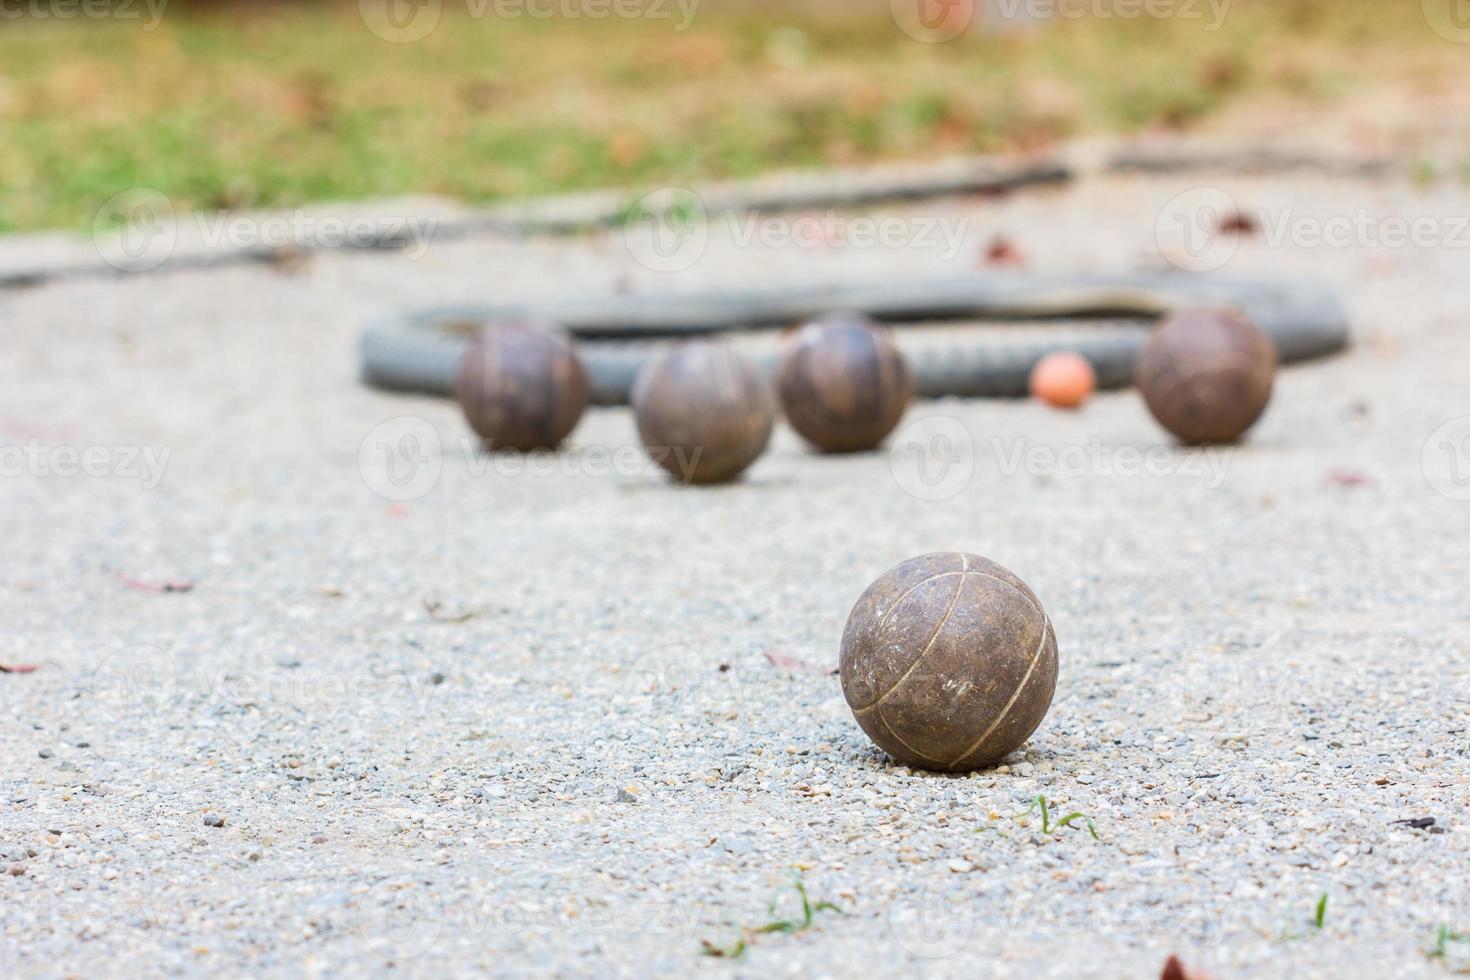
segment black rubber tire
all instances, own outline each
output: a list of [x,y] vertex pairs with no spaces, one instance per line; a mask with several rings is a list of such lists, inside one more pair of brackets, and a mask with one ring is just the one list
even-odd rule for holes
[[[965,321],[943,345],[912,346],[899,328],[898,340],[913,364],[922,397],[1013,397],[1026,395],[1031,368],[1045,354],[1062,349],[1078,351],[1094,365],[1102,388],[1130,386],[1134,365],[1151,323],[1170,310],[1190,305],[1229,305],[1241,309],[1272,337],[1285,364],[1336,354],[1349,344],[1347,316],[1330,292],[1305,284],[1262,284],[1168,275],[1151,277],[1063,280],[1013,276],[858,286],[822,286],[781,291],[732,292],[670,298],[626,297],[538,306],[445,307],[381,319],[368,326],[360,339],[363,381],[387,390],[446,395],[475,325],[528,314],[555,321],[577,336],[596,404],[625,404],[637,373],[661,345],[681,337],[787,326],[833,310],[857,310],[892,324],[945,319]],[[977,321],[1034,322],[1035,340],[1001,343]],[[1102,321],[1134,328],[1096,332],[1057,328],[1062,319]]]

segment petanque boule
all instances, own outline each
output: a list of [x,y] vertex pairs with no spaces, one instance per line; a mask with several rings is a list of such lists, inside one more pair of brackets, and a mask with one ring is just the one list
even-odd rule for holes
[[915,393],[915,377],[905,357],[895,346],[890,329],[859,313],[840,313],[814,320],[801,328],[788,340],[778,369],[777,386],[784,414],[794,429],[818,450],[830,453],[860,452],[875,449],[897,426]]
[[1157,326],[1142,350],[1137,368],[1137,384],[1151,413],[1164,428],[1188,444],[1234,443],[1260,418],[1271,398],[1279,358],[1273,341],[1245,316],[1232,310],[1202,308],[1179,311]]
[[642,370],[631,395],[640,438],[656,462],[681,482],[704,485],[733,481],[765,451],[773,431],[777,408],[772,387],[756,366],[730,345],[716,340],[685,341],[663,352]]
[[481,332],[464,357],[454,384],[454,394],[469,424],[489,450],[526,451],[557,448],[575,427],[589,402],[588,379],[570,338],[552,324],[508,322],[490,325]]
[[977,555],[951,552],[930,554],[905,561],[878,578],[861,596],[848,619],[841,645],[839,669],[844,695],[860,726],[879,747],[901,764],[932,771],[965,772],[993,765],[1024,743],[1040,725],[1052,702],[1059,670],[1055,631],[1039,600],[1025,582],[1003,566]]

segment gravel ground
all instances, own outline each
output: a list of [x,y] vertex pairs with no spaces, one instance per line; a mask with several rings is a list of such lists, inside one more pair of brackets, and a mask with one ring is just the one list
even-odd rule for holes
[[[1470,942],[1427,958],[1441,924],[1470,933],[1470,818],[1466,814],[1470,676],[1464,550],[1470,515],[1469,423],[1465,187],[1224,178],[1104,179],[1078,187],[885,211],[918,242],[784,247],[722,231],[681,277],[644,268],[619,236],[437,244],[421,256],[323,255],[303,264],[77,280],[0,294],[7,347],[0,393],[3,663],[39,667],[0,678],[0,975],[251,974],[855,975],[1152,978],[1170,952],[1220,977],[1436,976],[1470,959]],[[1350,356],[1284,373],[1272,409],[1244,448],[1214,457],[1172,448],[1131,391],[1103,396],[1078,415],[1020,403],[924,403],[891,454],[815,458],[785,429],[741,485],[703,491],[674,488],[641,460],[626,411],[591,411],[565,454],[514,467],[475,456],[453,404],[368,391],[355,383],[354,333],[374,313],[428,302],[906,273],[920,276],[972,268],[994,234],[1008,235],[1037,271],[1113,271],[1161,264],[1155,221],[1177,193],[1215,185],[1271,224],[1229,259],[1229,274],[1314,276],[1344,290],[1360,340]],[[962,778],[894,768],[860,733],[830,673],[846,614],[868,582],[901,559],[937,549],[983,553],[1025,577],[1047,607],[1060,640],[1061,679],[1048,721],[1004,767]],[[701,940],[729,945],[744,927],[792,917],[795,874],[823,909],[805,931],[759,935],[739,960],[701,956]],[[1014,820],[1036,796],[1094,821],[1047,834],[1036,815]],[[1393,221],[1428,219],[1440,238],[1396,249],[1375,237]],[[919,225],[940,216],[965,233],[955,248],[927,247]],[[1309,229],[1329,218],[1359,222],[1349,242],[1313,245]],[[936,434],[951,435],[952,455],[910,451]],[[388,471],[382,445],[427,461]]]

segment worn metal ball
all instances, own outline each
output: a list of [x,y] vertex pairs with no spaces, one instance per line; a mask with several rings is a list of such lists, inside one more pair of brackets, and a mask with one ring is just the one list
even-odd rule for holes
[[1137,382],[1149,409],[1161,425],[1181,440],[1193,444],[1230,443],[1239,439],[1261,417],[1271,397],[1279,358],[1273,340],[1241,314],[1231,310],[1195,309],[1178,312],[1156,327],[1142,351],[1137,368]]
[[860,314],[846,313],[823,318],[805,325],[788,340],[777,371],[777,387],[784,414],[794,429],[818,450],[831,453],[861,452],[874,449],[896,428],[915,393],[915,377],[904,355],[895,347],[890,329]]
[[634,386],[632,400],[640,437],[651,457],[681,483],[710,484],[733,481],[763,453],[771,438],[778,406],[770,384],[757,367],[731,346],[720,341],[700,340],[681,343],[664,352],[643,369]]
[[840,651],[840,676],[844,695],[860,726],[879,747],[903,765],[934,771],[965,772],[995,764],[1026,741],[1045,717],[1053,698],[1058,672],[1057,642],[1052,624],[1032,590],[1014,573],[984,557],[960,553],[936,553],[907,560],[884,574],[865,590],[848,619]]
[[577,425],[589,401],[589,388],[586,373],[569,337],[553,325],[509,322],[486,326],[467,352],[452,388],[470,426],[491,450],[525,451],[556,448]]

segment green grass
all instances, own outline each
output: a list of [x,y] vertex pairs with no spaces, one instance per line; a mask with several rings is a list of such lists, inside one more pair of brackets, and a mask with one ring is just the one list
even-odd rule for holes
[[1425,954],[1428,958],[1439,961],[1449,972],[1460,975],[1470,975],[1470,956],[1466,955],[1470,948],[1470,933],[1459,932],[1446,925],[1442,925],[1437,928],[1434,944]]
[[1329,894],[1324,892],[1319,897],[1313,908],[1313,913],[1310,921],[1311,931],[1306,934],[1289,929],[1283,929],[1277,940],[1281,942],[1290,942],[1318,935],[1322,933],[1326,925],[1328,907],[1330,898]]
[[[826,911],[842,914],[842,910],[833,903],[825,901],[812,902],[802,877],[797,874],[791,886],[798,897],[801,914],[799,918],[775,918],[763,924],[741,927],[735,940],[725,946],[706,940],[701,941],[704,955],[719,958],[735,959],[742,957],[754,940],[760,936],[774,934],[794,934],[806,931],[814,926],[817,913]],[[769,911],[772,916],[776,916],[780,896],[770,904]]]
[[1075,134],[1201,125],[1227,107],[1263,97],[1318,101],[1349,98],[1378,62],[1419,77],[1453,50],[1426,30],[1414,4],[1388,10],[1370,0],[1235,0],[1220,31],[1181,20],[1067,20],[1025,37],[973,33],[944,44],[918,44],[896,28],[886,3],[728,1],[701,5],[686,32],[665,21],[469,17],[465,3],[445,2],[445,21],[422,42],[391,45],[366,30],[354,1],[300,6],[234,5],[228,15],[171,5],[154,31],[135,21],[6,21],[0,36],[0,230],[88,226],[101,203],[122,190],[143,185],[164,192],[178,208],[290,207],[312,201],[424,192],[482,202],[529,194],[750,175],[764,170],[1043,147]]
[[[1093,820],[1083,812],[1073,812],[1053,821],[1050,803],[1044,795],[1038,795],[1026,810],[1013,816],[1012,821],[1020,821],[1039,811],[1041,819],[1041,832],[1044,837],[1057,837],[1064,830],[1074,826],[1084,826],[1094,840],[1102,840]],[[1006,838],[1010,835],[996,828],[982,826],[976,830],[981,833],[990,832]]]

